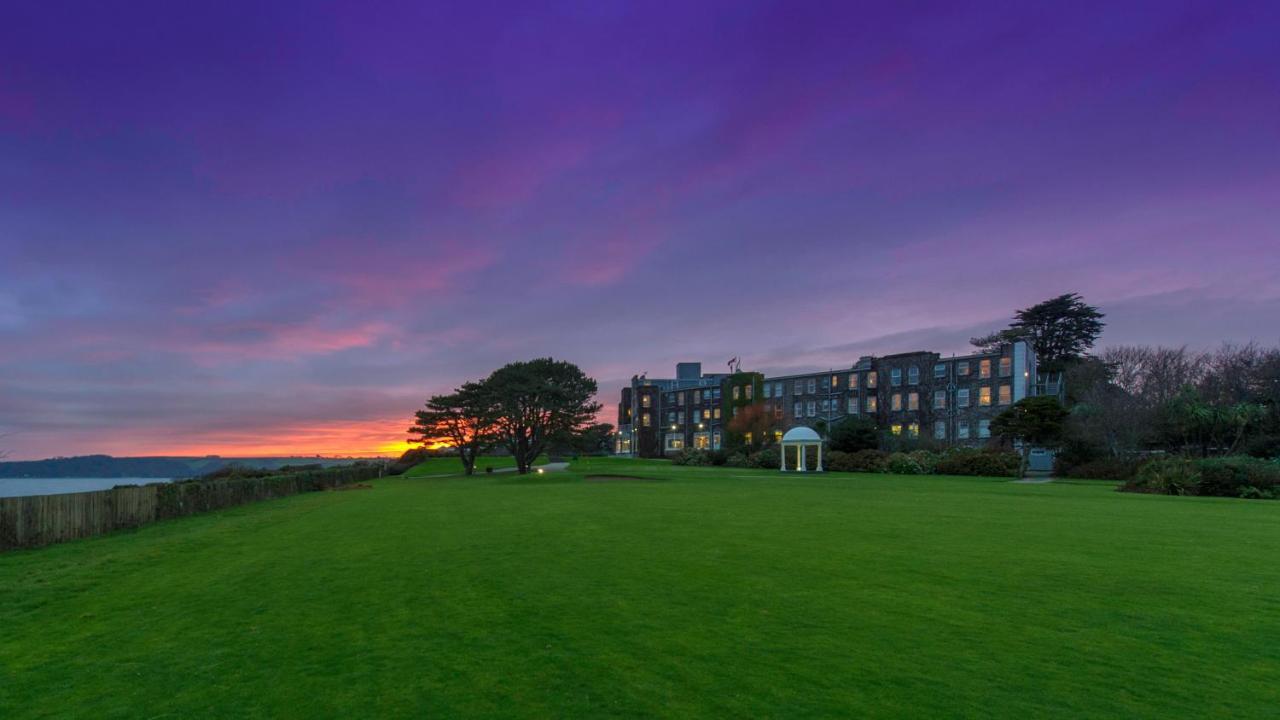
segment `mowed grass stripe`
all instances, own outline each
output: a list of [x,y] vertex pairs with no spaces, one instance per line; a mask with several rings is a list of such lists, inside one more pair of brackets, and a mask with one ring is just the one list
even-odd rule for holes
[[[373,490],[310,494],[162,524],[132,533],[0,556],[1,714],[5,717],[235,716],[239,717],[636,716],[1206,717],[1265,717],[1276,707],[1280,651],[1279,505],[1258,502],[1121,495],[1102,485],[1017,485],[990,479],[853,475],[799,476],[615,462],[580,463],[578,472],[548,476],[379,481]],[[652,483],[585,483],[582,476],[603,470],[663,478]]]

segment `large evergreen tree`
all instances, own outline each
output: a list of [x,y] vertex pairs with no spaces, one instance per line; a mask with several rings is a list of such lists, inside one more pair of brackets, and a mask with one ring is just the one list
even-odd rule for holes
[[1023,340],[1029,340],[1035,348],[1041,371],[1059,372],[1082,358],[1094,344],[1104,328],[1103,315],[1096,307],[1086,304],[1081,296],[1075,293],[1068,293],[1016,311],[1014,320],[1009,327],[986,336],[973,338],[970,343],[984,350],[990,350],[1002,344]]
[[515,459],[518,472],[527,474],[532,463],[545,448],[549,440],[579,431],[593,420],[601,406],[593,401],[598,384],[573,363],[543,358],[525,362],[511,363],[495,371],[483,382],[493,401],[499,441],[505,445]]
[[1065,431],[1068,412],[1053,396],[1035,396],[1022,399],[996,417],[991,424],[991,433],[1008,441],[1021,443],[1020,477],[1025,474],[1030,449],[1034,446],[1055,447],[1061,442]]
[[432,396],[427,402],[425,409],[417,411],[415,424],[407,431],[412,435],[418,436],[417,441],[424,445],[441,444],[456,449],[467,475],[473,474],[477,458],[494,444],[497,438],[497,419],[494,400],[485,383],[468,382],[450,394]]

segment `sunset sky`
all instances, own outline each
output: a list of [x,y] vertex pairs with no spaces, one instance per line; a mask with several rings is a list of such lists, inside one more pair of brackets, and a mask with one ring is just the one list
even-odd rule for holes
[[599,381],[606,405],[631,374],[669,375],[678,360],[702,360],[709,371],[740,355],[744,369],[775,371],[849,366],[859,355],[920,349],[962,352],[970,335],[1003,326],[1014,309],[1075,290],[1109,314],[1105,342],[1212,346],[1224,341],[1280,340],[1280,2],[1027,3],[818,3],[814,2],[628,3],[596,0],[578,3],[12,2],[0,16],[0,435],[0,447],[18,459],[77,454],[343,454],[399,451],[412,413],[426,397],[515,360],[550,355],[576,362]]

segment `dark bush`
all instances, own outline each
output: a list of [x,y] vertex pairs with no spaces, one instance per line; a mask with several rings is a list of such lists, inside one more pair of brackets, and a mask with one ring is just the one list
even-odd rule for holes
[[776,469],[780,467],[781,459],[780,451],[775,448],[765,448],[750,455],[748,461],[750,467],[762,469]]
[[1267,459],[1280,459],[1280,435],[1263,435],[1252,439],[1247,444],[1245,448],[1245,454],[1256,458]]
[[1148,458],[1129,457],[1131,458],[1107,458],[1088,461],[1077,465],[1064,467],[1062,463],[1055,462],[1055,474],[1061,477],[1085,479],[1127,481],[1134,478],[1144,463],[1148,462]]
[[878,448],[879,438],[879,432],[875,422],[868,418],[862,417],[849,417],[831,427],[829,446],[833,452],[854,453],[862,450]]
[[935,467],[935,473],[945,475],[981,476],[992,477],[1017,477],[1022,458],[1016,452],[994,449],[952,448],[940,456]]
[[883,472],[887,454],[877,450],[869,449],[851,453],[839,451],[832,451],[824,457],[824,465],[827,470],[838,472]]
[[896,452],[889,455],[885,462],[885,470],[890,473],[905,475],[915,475],[924,474],[924,471],[918,462],[913,458],[911,454],[900,452]]
[[713,464],[709,452],[690,448],[686,448],[673,456],[672,461],[673,465],[694,466],[705,466]]
[[1198,495],[1201,475],[1196,462],[1180,455],[1153,459],[1143,464],[1134,477],[1119,488],[1124,491],[1174,495]]
[[708,453],[710,464],[714,466],[726,466],[729,456],[726,450],[713,450]]
[[1200,476],[1198,487],[1199,494],[1226,497],[1240,497],[1271,498],[1280,490],[1280,464],[1246,456],[1231,456],[1199,460],[1195,463]]
[[749,456],[745,452],[739,451],[727,456],[726,465],[732,467],[745,468],[752,467]]

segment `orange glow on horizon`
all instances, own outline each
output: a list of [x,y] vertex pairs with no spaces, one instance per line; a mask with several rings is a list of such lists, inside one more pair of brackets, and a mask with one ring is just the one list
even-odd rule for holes
[[[422,447],[421,443],[411,441],[405,431],[409,423],[401,418],[358,422],[337,422],[298,426],[286,426],[253,432],[209,434],[180,443],[146,442],[114,447],[108,454],[119,456],[197,456],[217,455],[227,457],[400,457],[406,450]],[[444,443],[429,443],[428,449],[444,448]]]

